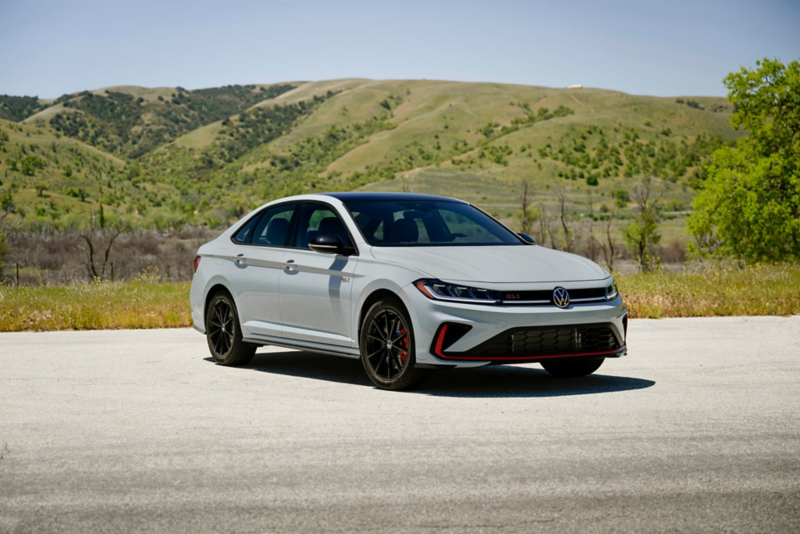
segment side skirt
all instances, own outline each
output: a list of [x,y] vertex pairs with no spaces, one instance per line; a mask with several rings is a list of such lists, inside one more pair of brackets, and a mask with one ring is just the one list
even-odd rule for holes
[[326,354],[357,359],[361,357],[358,349],[304,341],[300,341],[263,335],[250,334],[246,337],[243,337],[243,341],[259,345],[271,345]]

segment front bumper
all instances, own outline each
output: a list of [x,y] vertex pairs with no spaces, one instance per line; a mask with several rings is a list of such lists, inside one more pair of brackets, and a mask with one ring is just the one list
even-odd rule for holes
[[[417,364],[422,366],[449,367],[476,367],[494,363],[516,363],[541,360],[546,358],[584,356],[617,357],[626,354],[625,335],[625,324],[627,312],[620,297],[608,302],[585,304],[572,304],[565,310],[552,306],[488,305],[456,303],[431,300],[421,294],[414,286],[409,285],[406,293],[412,304],[412,318],[414,325]],[[493,339],[506,332],[511,336],[516,330],[567,327],[583,330],[603,325],[616,337],[617,344],[605,346],[606,350],[596,351],[587,350],[574,353],[561,351],[557,354],[538,355],[524,354],[502,354],[495,350],[489,356],[475,349],[486,345]],[[437,335],[444,323],[470,326],[469,330],[453,343],[437,351]]]

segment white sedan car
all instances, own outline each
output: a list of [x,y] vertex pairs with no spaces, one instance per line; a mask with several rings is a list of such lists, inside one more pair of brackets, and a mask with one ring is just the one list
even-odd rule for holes
[[212,357],[223,366],[248,363],[259,346],[274,345],[361,359],[368,377],[381,389],[406,389],[420,384],[433,369],[483,366],[489,364],[536,362],[556,376],[583,376],[596,371],[605,359],[626,354],[627,312],[610,274],[588,259],[535,245],[530,237],[517,234],[481,210],[465,202],[444,197],[394,193],[331,193],[289,197],[263,205],[198,250],[191,290],[191,304],[194,327],[206,335]]

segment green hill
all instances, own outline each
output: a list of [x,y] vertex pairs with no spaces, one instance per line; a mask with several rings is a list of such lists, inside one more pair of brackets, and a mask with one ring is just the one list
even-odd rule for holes
[[[135,158],[168,142],[184,133],[239,112],[261,101],[273,98],[294,88],[291,84],[230,86],[189,91],[179,87],[150,89],[135,87],[114,87],[96,91],[86,91],[73,95],[64,95],[51,105],[26,117],[24,122],[41,126],[47,124],[61,133],[118,155]],[[24,109],[37,110],[34,105]]]
[[[513,85],[420,80],[383,80],[348,79],[268,85],[230,86],[192,91],[176,88],[118,87],[66,96],[51,102],[4,98],[0,112],[24,125],[0,122],[0,130],[10,134],[0,161],[5,183],[19,183],[29,196],[34,179],[53,180],[52,193],[56,206],[69,187],[90,190],[93,204],[103,200],[112,209],[150,222],[163,219],[220,224],[267,200],[292,193],[350,189],[409,190],[456,196],[473,202],[509,221],[518,209],[516,189],[523,178],[532,182],[535,205],[553,206],[555,188],[570,189],[570,209],[583,214],[590,192],[596,209],[611,207],[637,176],[650,175],[662,180],[670,209],[686,209],[703,176],[698,171],[713,149],[740,136],[727,125],[732,106],[723,98],[693,97],[658,98],[598,89],[563,89]],[[101,171],[79,171],[66,159],[52,160],[29,176],[7,164],[8,159],[20,160],[27,135],[38,135],[43,143],[96,155]],[[74,168],[67,182],[63,165]],[[61,171],[57,180],[52,176],[55,168]]]
[[29,227],[39,228],[81,225],[87,213],[98,210],[100,203],[110,206],[149,206],[148,190],[175,190],[170,186],[159,184],[137,184],[125,179],[126,161],[77,140],[68,138],[49,128],[20,124],[0,119],[0,191],[10,192],[21,215],[25,215]]

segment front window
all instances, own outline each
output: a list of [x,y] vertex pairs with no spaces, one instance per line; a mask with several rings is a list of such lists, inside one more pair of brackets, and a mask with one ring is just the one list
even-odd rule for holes
[[345,203],[365,238],[372,246],[394,247],[411,246],[474,246],[525,245],[522,241],[512,232],[479,210],[468,204],[454,201],[401,201],[387,200],[385,201],[357,201]]
[[310,241],[315,237],[322,235],[338,235],[345,247],[351,247],[349,236],[345,227],[338,215],[329,206],[315,203],[306,203],[304,207],[297,234],[295,246],[302,249],[308,249]]

